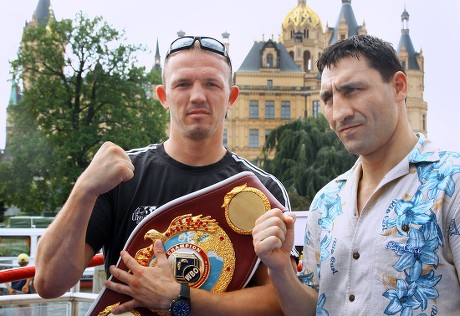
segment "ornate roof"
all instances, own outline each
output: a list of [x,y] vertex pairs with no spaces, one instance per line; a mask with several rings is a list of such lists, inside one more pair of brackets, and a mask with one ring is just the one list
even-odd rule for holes
[[51,1],[49,0],[39,0],[39,1],[33,15],[33,20],[36,19],[36,21],[40,24],[47,24],[50,18],[54,19],[54,11],[52,10]]
[[397,47],[397,51],[400,55],[403,50],[406,50],[408,57],[408,64],[406,65],[407,69],[412,70],[420,70],[420,65],[418,64],[417,57],[420,54],[415,51],[409,32],[408,22],[409,20],[409,14],[405,8],[401,16],[402,25],[401,34],[400,40]]
[[294,8],[289,11],[284,20],[282,24],[283,29],[288,28],[292,28],[296,29],[297,27],[308,28],[316,27],[318,26],[322,28],[321,20],[318,14],[306,5],[306,0],[298,0],[298,5]]
[[238,70],[239,71],[259,72],[262,65],[262,59],[261,61],[262,52],[267,46],[268,44],[276,48],[279,54],[279,68],[281,72],[299,73],[301,71],[297,65],[293,60],[287,51],[283,44],[275,42],[270,40],[268,41],[254,42],[253,46],[247,55],[242,64]]
[[358,34],[361,27],[358,24],[353,10],[351,4],[351,0],[342,0],[342,4],[341,8],[336,24],[335,28],[333,29],[333,33],[330,39],[329,45],[333,44],[339,40],[338,34],[338,30],[340,25],[342,21],[345,21],[348,29],[348,38]]

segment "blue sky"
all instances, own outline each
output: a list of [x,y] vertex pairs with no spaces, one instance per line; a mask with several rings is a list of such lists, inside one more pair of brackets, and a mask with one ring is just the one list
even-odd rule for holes
[[[237,70],[255,40],[273,38],[277,41],[281,28],[281,23],[289,11],[297,5],[297,0],[235,0],[226,2],[206,0],[172,0],[159,2],[148,0],[125,1],[117,0],[81,0],[77,1],[51,0],[57,19],[73,18],[80,9],[90,17],[101,16],[110,24],[120,30],[125,30],[129,43],[146,45],[152,52],[139,57],[140,63],[149,67],[153,66],[156,41],[159,41],[160,53],[164,59],[168,44],[177,37],[177,32],[181,30],[188,34],[213,36],[219,39],[224,31],[230,32],[230,55]],[[460,0],[439,1],[415,0],[388,0],[384,1],[352,0],[352,6],[359,25],[365,22],[369,34],[378,36],[392,43],[396,48],[401,34],[401,14],[405,7],[410,15],[409,25],[411,38],[416,50],[422,52],[425,58],[425,91],[424,98],[428,103],[428,137],[443,148],[460,151],[460,143],[459,100],[457,96],[448,94],[458,89],[457,78],[460,74],[460,65],[456,54],[460,49],[460,43],[455,35],[460,28]],[[25,22],[30,20],[39,0],[17,0],[9,2],[0,12],[0,20],[2,48],[0,50],[0,149],[4,148],[5,126],[5,109],[8,102],[10,90],[9,62],[15,58]],[[323,27],[335,25],[341,6],[341,0],[307,0],[307,4],[320,16]]]

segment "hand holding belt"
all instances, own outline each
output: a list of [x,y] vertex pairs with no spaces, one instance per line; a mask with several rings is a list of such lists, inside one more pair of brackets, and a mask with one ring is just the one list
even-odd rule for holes
[[[131,234],[124,248],[140,264],[146,266],[155,266],[156,262],[153,252],[153,242],[159,238],[164,244],[166,253],[177,281],[181,283],[186,283],[190,286],[216,292],[231,291],[245,287],[257,268],[259,260],[254,252],[251,233],[257,218],[271,208],[284,208],[252,172],[243,172],[225,180],[174,200],[157,209],[143,220]],[[115,306],[131,299],[131,297],[103,288],[87,315],[96,316],[110,315],[110,310]],[[156,313],[144,308],[136,308],[130,315],[154,315]],[[128,270],[120,259],[116,267]],[[120,282],[111,276],[112,281]]]

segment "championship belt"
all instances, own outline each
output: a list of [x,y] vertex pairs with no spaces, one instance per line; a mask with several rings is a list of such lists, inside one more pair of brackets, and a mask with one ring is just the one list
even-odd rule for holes
[[[156,260],[153,251],[153,244],[156,239],[162,240],[173,273],[178,283],[186,283],[190,286],[214,292],[232,291],[245,287],[253,275],[260,261],[254,252],[251,233],[257,218],[271,208],[284,208],[252,172],[242,172],[223,181],[173,200],[158,208],[141,221],[128,238],[124,248],[142,266],[155,266]],[[133,299],[129,296],[118,293],[104,287],[86,315],[95,316],[113,315],[110,311],[116,306]],[[165,311],[154,311],[144,308],[137,308],[121,315],[165,315]],[[117,264],[118,268],[129,271],[120,258]],[[110,280],[121,283],[122,282],[110,275]]]

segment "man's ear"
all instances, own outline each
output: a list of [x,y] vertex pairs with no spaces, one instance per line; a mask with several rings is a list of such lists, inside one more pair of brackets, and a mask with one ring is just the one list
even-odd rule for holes
[[156,90],[157,96],[161,103],[164,109],[169,110],[169,106],[166,99],[166,95],[165,86],[163,85],[158,85],[156,88]]
[[405,100],[407,97],[407,92],[408,88],[407,83],[407,76],[401,71],[399,71],[394,74],[393,79],[393,85],[395,93],[395,97],[399,100]]
[[235,85],[230,88],[229,101],[229,107],[231,107],[237,99],[239,95],[239,87]]

